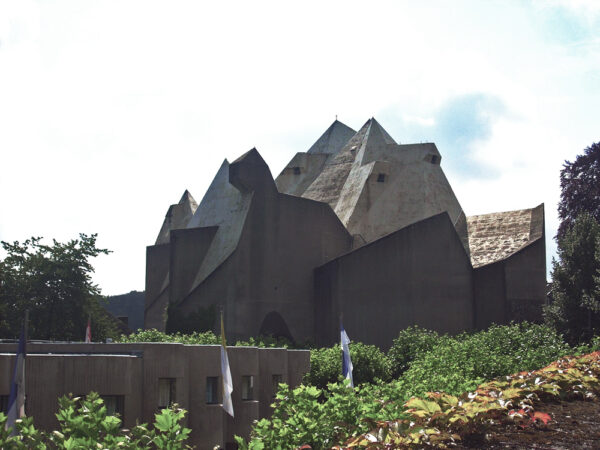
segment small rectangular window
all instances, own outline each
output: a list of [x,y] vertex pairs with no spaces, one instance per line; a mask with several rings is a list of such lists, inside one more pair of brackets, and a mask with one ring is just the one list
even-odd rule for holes
[[5,395],[0,395],[0,412],[2,412],[5,414],[7,414],[8,410],[8,404],[9,396]]
[[242,400],[253,400],[253,377],[252,375],[242,376],[242,386],[241,388]]
[[219,403],[218,396],[218,390],[219,392],[218,385],[219,377],[206,377],[206,404],[215,404]]
[[437,164],[439,161],[439,157],[436,155],[432,155],[431,158],[431,163],[433,164]]
[[385,174],[383,173],[379,173],[377,178],[377,182],[385,182]]
[[100,395],[100,397],[104,402],[105,408],[106,406],[107,415],[116,415],[118,414],[121,419],[124,420],[124,395]]
[[273,374],[272,377],[272,397],[274,398],[276,395],[279,388],[279,384],[283,382],[283,378],[281,374]]
[[298,175],[301,174],[301,170],[300,167],[294,167],[293,170],[294,175]]
[[176,378],[159,378],[159,384],[158,407],[161,408],[167,408],[176,401]]

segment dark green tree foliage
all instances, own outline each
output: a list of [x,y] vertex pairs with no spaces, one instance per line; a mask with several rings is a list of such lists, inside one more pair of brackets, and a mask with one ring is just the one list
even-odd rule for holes
[[91,315],[93,340],[101,340],[115,333],[115,329],[109,317],[100,304],[102,300],[98,286],[92,283],[91,274],[94,270],[88,259],[104,254],[109,254],[109,250],[96,248],[96,235],[80,234],[80,238],[63,243],[53,240],[52,245],[41,244],[41,238],[32,238],[22,242],[1,242],[6,256],[0,263],[0,338],[18,338],[26,309],[30,310],[29,335],[30,339],[67,340],[84,340],[88,316]]
[[587,211],[596,221],[600,222],[600,141],[585,149],[583,155],[578,155],[574,162],[566,161],[560,174],[561,194],[559,205],[559,216],[561,220],[558,231],[558,239],[563,238],[579,215]]
[[558,260],[553,260],[552,283],[551,295],[553,299],[552,304],[546,307],[544,313],[546,322],[565,335],[566,339],[572,344],[589,340],[593,335],[600,333],[600,225],[591,215],[584,213],[577,217],[572,226],[558,242]]

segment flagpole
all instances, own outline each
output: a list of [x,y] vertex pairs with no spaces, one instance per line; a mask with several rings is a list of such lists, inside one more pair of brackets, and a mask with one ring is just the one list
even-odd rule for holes
[[24,338],[26,344],[28,340],[28,331],[29,315],[29,311],[30,310],[26,309],[25,314],[24,324],[23,329],[24,327]]

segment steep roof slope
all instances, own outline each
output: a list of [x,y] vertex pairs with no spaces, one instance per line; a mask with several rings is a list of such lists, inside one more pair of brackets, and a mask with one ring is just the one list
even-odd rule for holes
[[544,205],[542,204],[534,208],[471,216],[467,217],[467,224],[472,263],[473,267],[479,267],[499,261],[508,257],[533,242],[543,237],[544,233]]
[[298,152],[286,166],[276,179],[276,184],[279,192],[297,196],[302,196],[306,190],[320,174],[326,162],[339,152],[348,141],[356,132],[353,129],[336,120],[310,148],[307,152]]
[[186,189],[179,202],[170,206],[167,212],[162,226],[155,243],[156,245],[169,243],[170,235],[170,230],[185,228],[191,218],[194,214],[198,206],[196,202],[187,189]]

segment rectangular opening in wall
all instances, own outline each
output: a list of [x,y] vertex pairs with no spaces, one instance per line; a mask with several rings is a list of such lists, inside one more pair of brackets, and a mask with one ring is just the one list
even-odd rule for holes
[[219,391],[218,387],[219,377],[206,377],[206,404],[215,404],[219,403],[218,396],[218,391]]
[[386,177],[384,173],[379,173],[377,178],[377,182],[385,182],[385,179]]
[[124,395],[100,395],[100,397],[104,402],[107,411],[107,415],[114,415],[118,414],[121,419],[124,420]]
[[0,412],[2,412],[5,414],[7,414],[8,410],[8,402],[9,396],[7,395],[0,395]]
[[242,400],[253,400],[253,376],[251,375],[245,375],[247,376],[242,376],[242,384],[241,388]]
[[176,378],[159,378],[158,405],[159,408],[168,408],[172,403],[176,402]]
[[301,174],[301,170],[300,167],[294,167],[293,170],[294,175],[298,175]]
[[283,378],[281,374],[273,374],[272,377],[272,397],[274,398],[276,395],[279,388],[279,384],[283,382]]

